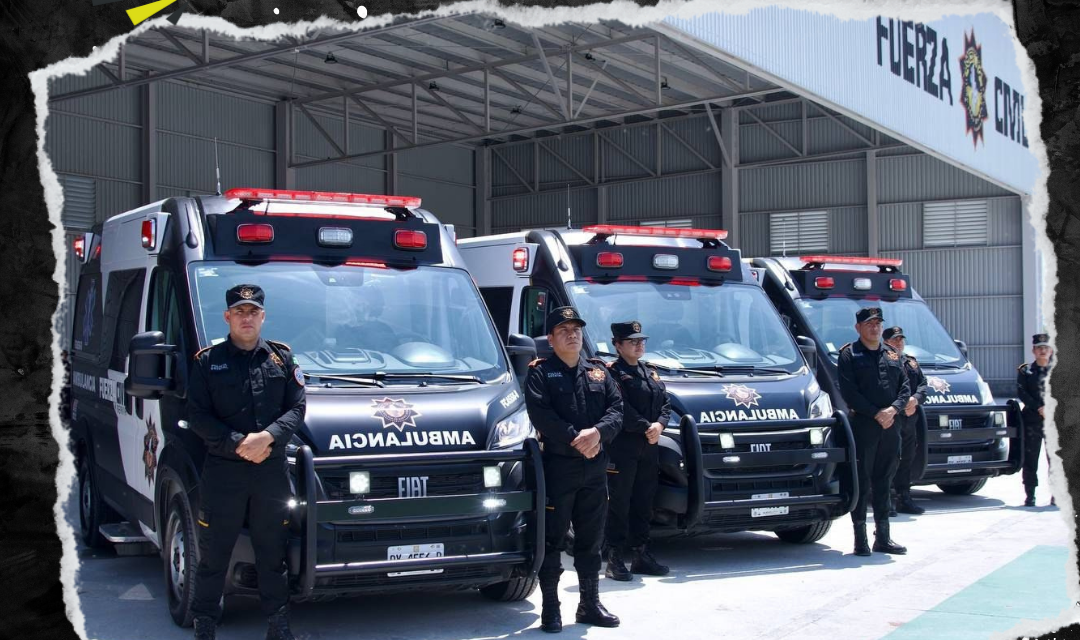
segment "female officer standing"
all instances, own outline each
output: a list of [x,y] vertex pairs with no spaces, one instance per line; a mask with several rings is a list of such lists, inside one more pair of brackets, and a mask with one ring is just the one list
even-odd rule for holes
[[[644,355],[647,336],[641,333],[641,324],[636,321],[611,324],[613,339],[619,358],[608,366],[623,395],[624,403],[623,428],[608,447],[609,458],[608,471],[609,502],[605,535],[607,552],[606,576],[617,581],[630,581],[633,573],[649,575],[666,575],[669,569],[656,561],[647,549],[653,500],[658,480],[658,440],[670,416],[670,406],[664,384],[655,370],[638,360]],[[624,551],[628,547],[633,551],[630,570],[624,564]]]

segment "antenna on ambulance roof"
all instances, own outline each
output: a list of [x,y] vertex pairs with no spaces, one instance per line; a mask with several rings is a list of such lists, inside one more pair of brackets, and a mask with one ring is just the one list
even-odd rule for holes
[[567,183],[567,230],[572,229],[571,218],[570,193],[569,183]]
[[220,196],[222,194],[220,174],[220,167],[218,159],[218,142],[216,137],[214,138],[215,158],[216,188],[216,194]]

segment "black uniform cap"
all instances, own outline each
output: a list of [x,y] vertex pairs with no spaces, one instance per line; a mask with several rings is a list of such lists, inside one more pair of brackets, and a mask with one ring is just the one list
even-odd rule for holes
[[888,328],[884,330],[883,335],[883,339],[887,341],[892,339],[896,337],[906,338],[901,327],[897,326],[893,326]]
[[226,299],[227,307],[231,309],[236,306],[243,304],[251,304],[261,309],[264,308],[265,293],[259,286],[250,284],[241,284],[233,287],[226,292]]
[[1040,333],[1032,335],[1032,344],[1034,347],[1041,346],[1050,346],[1050,338],[1048,334],[1044,333]]
[[614,340],[622,340],[629,339],[648,338],[646,334],[641,333],[642,329],[641,325],[637,320],[627,322],[613,323],[610,325],[612,334]]
[[876,319],[884,321],[881,309],[877,307],[868,307],[866,308],[861,308],[856,314],[856,320],[858,324],[869,320]]
[[586,326],[586,322],[582,319],[576,309],[570,306],[565,306],[556,308],[550,312],[547,318],[547,330],[549,334],[554,332],[554,330],[558,325],[570,321],[578,322],[582,327]]

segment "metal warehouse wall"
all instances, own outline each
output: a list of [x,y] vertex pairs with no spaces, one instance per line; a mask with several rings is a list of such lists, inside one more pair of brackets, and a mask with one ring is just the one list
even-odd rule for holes
[[[968,343],[970,358],[997,394],[1015,394],[1015,368],[1027,355],[1023,324],[1023,304],[1021,232],[1022,215],[1020,197],[975,176],[881,135],[877,143],[890,147],[876,152],[875,164],[879,255],[904,258],[904,271],[912,276],[913,284],[953,336]],[[856,156],[755,167],[746,164],[791,160],[804,141],[803,117],[799,102],[772,107],[747,109],[740,113],[739,176],[740,246],[747,257],[770,254],[769,215],[780,212],[827,210],[829,223],[829,253],[867,256],[869,249],[868,224],[868,174],[865,142],[810,104],[805,118],[808,155],[852,151]],[[985,246],[936,248],[923,247],[923,205],[929,201],[981,199],[988,200],[987,241]],[[834,117],[867,139],[874,140],[874,131],[840,115]]]

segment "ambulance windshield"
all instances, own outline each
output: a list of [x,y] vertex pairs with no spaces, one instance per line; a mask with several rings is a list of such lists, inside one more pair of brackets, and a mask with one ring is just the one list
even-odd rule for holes
[[759,287],[738,285],[708,286],[689,286],[642,282],[619,282],[608,284],[573,282],[568,287],[573,302],[587,323],[585,332],[599,351],[615,353],[610,327],[611,323],[638,320],[641,324],[643,333],[649,336],[644,360],[664,367],[709,370],[729,370],[752,369],[764,375],[797,372],[803,365],[802,357],[774,308]]
[[[266,315],[262,337],[288,343],[304,372],[312,375],[359,376],[381,372],[387,374],[434,374],[475,377],[486,383],[497,380],[508,370],[487,312],[467,272],[458,269],[429,267],[405,270],[350,265],[331,267],[299,262],[271,262],[254,267],[228,262],[202,262],[191,265],[191,289],[201,345],[215,344],[226,338],[227,326],[223,319],[225,291],[236,284],[249,283],[262,287],[266,293]],[[428,384],[451,383],[453,379],[428,378]],[[400,378],[404,385],[415,380]]]
[[950,336],[926,304],[916,300],[881,301],[859,300],[837,297],[820,300],[799,299],[797,303],[818,337],[823,342],[833,360],[837,360],[840,347],[859,338],[854,327],[856,311],[862,307],[881,307],[885,327],[899,326],[903,329],[906,340],[905,353],[914,356],[924,367],[959,368],[965,364],[965,360]]

